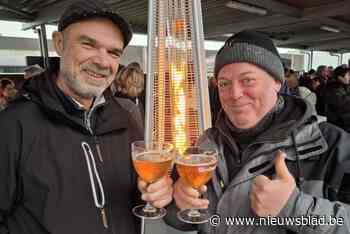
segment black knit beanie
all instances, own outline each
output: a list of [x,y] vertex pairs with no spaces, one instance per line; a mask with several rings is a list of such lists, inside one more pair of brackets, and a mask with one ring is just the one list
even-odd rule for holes
[[279,54],[271,39],[268,37],[260,33],[252,31],[243,31],[239,33],[234,35],[227,39],[224,45],[218,52],[215,60],[215,64],[214,73],[216,78],[221,68],[228,64],[239,62],[245,62],[253,64],[259,67],[269,73],[274,79],[283,83],[284,81],[284,71],[281,59]]

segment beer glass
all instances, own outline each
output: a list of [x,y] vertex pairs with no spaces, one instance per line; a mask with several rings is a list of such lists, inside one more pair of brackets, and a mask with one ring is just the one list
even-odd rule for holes
[[[199,190],[201,186],[205,184],[210,180],[215,169],[217,164],[218,158],[218,152],[214,149],[202,149],[198,147],[190,147],[182,154],[177,155],[175,162],[177,171],[180,177],[189,185],[195,189]],[[189,209],[187,210],[179,211],[177,215],[180,220],[187,223],[195,224],[199,224],[204,223],[208,221],[208,215],[206,210]]]
[[[131,144],[132,155],[132,159],[134,167],[139,177],[148,184],[152,184],[167,174],[171,168],[174,158],[174,153],[172,144],[168,143],[161,143],[153,141],[149,142],[140,141],[136,141]],[[157,208],[148,203],[145,205],[141,205],[134,207],[132,211],[137,217],[149,219],[158,219],[164,217],[166,214],[166,210],[163,208]]]

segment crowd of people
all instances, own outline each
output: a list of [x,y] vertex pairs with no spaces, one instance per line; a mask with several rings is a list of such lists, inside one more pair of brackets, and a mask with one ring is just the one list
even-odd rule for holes
[[323,65],[318,67],[317,71],[313,70],[313,69],[306,73],[305,73],[298,77],[295,71],[289,69],[286,75],[287,83],[292,94],[304,98],[315,107],[315,109],[318,115],[326,117],[327,121],[337,126],[350,133],[350,70],[348,65],[344,64],[334,68]]
[[[132,29],[128,22],[101,1],[95,0],[76,1],[65,10],[58,23],[58,31],[53,33],[53,45],[60,58],[60,63],[56,70],[44,70],[30,76],[9,105],[7,101],[14,96],[14,85],[10,80],[2,79],[0,89],[2,110],[0,116],[0,234],[82,233],[87,234],[105,233],[136,234],[139,230],[140,221],[130,211],[141,199],[157,208],[167,207],[168,215],[163,219],[176,229],[184,231],[196,230],[201,234],[224,234],[243,233],[247,234],[294,233],[318,234],[325,233],[350,233],[350,179],[350,140],[349,69],[346,65],[334,69],[324,66],[298,77],[294,71],[284,68],[278,52],[271,39],[260,33],[252,31],[243,31],[230,37],[216,54],[214,76],[210,83],[210,102],[212,109],[213,125],[200,136],[197,146],[214,148],[219,152],[217,166],[210,182],[197,190],[176,175],[167,175],[150,184],[138,178],[133,168],[131,157],[131,142],[144,138],[144,75],[140,66],[135,63],[120,67],[120,60],[132,37]],[[343,221],[333,225],[282,223],[275,225],[228,225],[224,222],[193,225],[182,222],[175,215],[183,209],[208,209],[208,213],[223,217],[278,218],[318,217],[335,218]]]

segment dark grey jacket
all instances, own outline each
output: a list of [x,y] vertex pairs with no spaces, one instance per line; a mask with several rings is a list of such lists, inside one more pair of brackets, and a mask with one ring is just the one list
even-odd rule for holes
[[[221,154],[218,166],[212,180],[208,185],[208,198],[210,202],[209,213],[218,215],[222,218],[220,225],[212,225],[208,224],[199,226],[200,233],[221,234],[242,233],[246,234],[257,233],[261,234],[268,233],[306,233],[310,234],[323,233],[350,233],[349,213],[350,209],[347,204],[350,200],[350,188],[348,180],[350,173],[350,135],[338,128],[328,123],[318,123],[316,117],[311,114],[310,106],[300,98],[285,97],[286,105],[278,120],[242,152],[235,152],[232,146],[236,144],[234,139],[228,134],[227,127],[221,116],[217,122],[216,127],[206,131],[199,141],[202,146],[215,145]],[[272,226],[265,226],[259,223],[257,218],[255,225],[241,224],[227,225],[224,219],[228,217],[256,217],[250,207],[249,193],[252,181],[255,177],[261,174],[273,177],[275,173],[273,160],[276,155],[277,150],[284,150],[287,155],[286,162],[289,169],[299,184],[278,216],[282,217],[321,216],[332,216],[341,218],[344,224],[340,226],[325,225],[321,226],[284,225]],[[225,146],[231,148],[224,151],[233,154],[241,153],[242,158],[249,158],[233,180],[229,182],[226,159],[235,155],[223,155]],[[197,227],[181,224],[170,215],[166,218],[169,224],[183,230],[189,230]],[[170,213],[174,211],[170,208]]]

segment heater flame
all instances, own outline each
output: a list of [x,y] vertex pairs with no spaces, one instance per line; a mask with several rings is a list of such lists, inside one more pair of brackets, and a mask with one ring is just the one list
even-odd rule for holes
[[181,153],[186,149],[187,145],[186,122],[186,105],[185,82],[185,64],[181,64],[177,65],[171,65],[173,88],[173,94],[174,100],[173,98],[174,116],[174,129],[173,133],[174,145],[177,150]]
[[200,134],[210,125],[210,113],[208,93],[205,69],[204,36],[203,37],[201,6],[200,0],[183,0],[179,1],[167,0],[149,0],[149,7],[148,42],[146,106],[145,139],[172,143],[176,150],[182,153],[190,146],[194,146],[197,142]]

